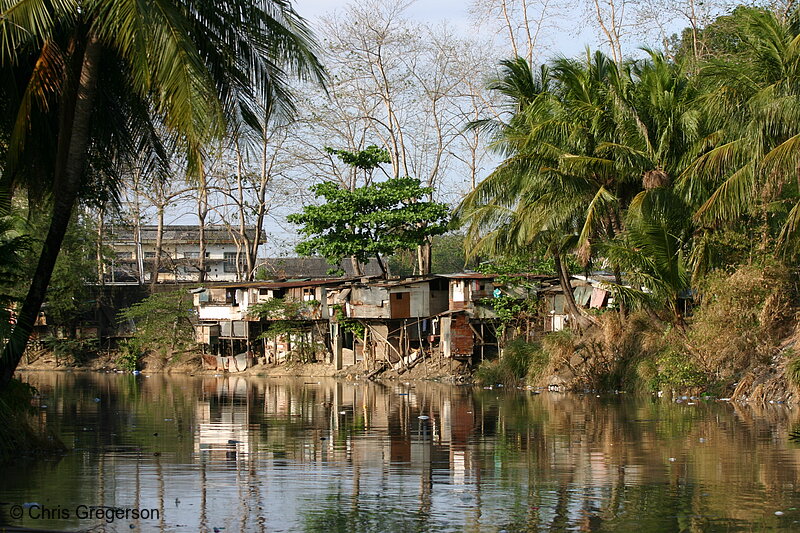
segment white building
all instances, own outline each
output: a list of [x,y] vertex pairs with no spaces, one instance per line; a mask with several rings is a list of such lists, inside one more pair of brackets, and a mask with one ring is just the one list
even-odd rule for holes
[[[111,272],[107,275],[108,281],[129,282],[135,281],[146,282],[150,280],[154,260],[156,256],[157,226],[130,227],[116,227],[111,230],[110,243],[114,251]],[[199,276],[200,258],[199,227],[194,225],[169,225],[163,227],[162,248],[159,272],[159,281],[197,281]],[[245,255],[240,235],[232,228],[220,225],[210,225],[205,227],[205,238],[206,244],[205,259],[206,281],[237,281],[248,275]],[[256,230],[254,226],[246,227],[249,239],[254,240]]]

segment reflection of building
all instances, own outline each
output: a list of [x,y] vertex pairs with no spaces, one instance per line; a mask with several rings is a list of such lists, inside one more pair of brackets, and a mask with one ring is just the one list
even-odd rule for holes
[[254,449],[255,437],[250,425],[250,414],[247,400],[248,384],[243,378],[232,376],[223,378],[216,378],[204,382],[204,390],[208,384],[210,394],[203,400],[198,401],[195,409],[198,428],[195,440],[195,452],[209,454],[211,458],[224,459],[235,459],[241,454],[248,454]]
[[[158,226],[147,226],[138,227],[118,227],[112,228],[110,241],[114,251],[113,266],[109,281],[146,281],[150,279],[152,267],[156,255]],[[159,279],[166,281],[192,281],[198,279],[200,260],[200,235],[199,226],[189,225],[169,225],[163,227]],[[210,281],[237,281],[237,272],[246,274],[246,261],[241,244],[242,238],[233,229],[219,225],[209,225],[205,227],[206,254],[206,279]],[[255,240],[255,227],[247,227],[248,239]]]

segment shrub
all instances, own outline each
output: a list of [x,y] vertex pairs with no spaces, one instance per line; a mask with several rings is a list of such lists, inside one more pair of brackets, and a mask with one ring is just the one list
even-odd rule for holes
[[42,339],[42,344],[55,355],[59,364],[82,364],[97,355],[97,351],[99,346],[99,340],[96,338],[80,339],[68,338],[60,338],[52,336],[47,336]]
[[141,358],[144,354],[143,346],[141,341],[135,338],[128,339],[120,343],[117,358],[116,356],[115,362],[118,368],[128,371],[133,371],[139,369],[139,365]]
[[796,387],[800,387],[800,354],[789,353],[789,360],[786,366],[785,374],[787,379],[789,383]]
[[548,357],[542,350],[541,344],[529,343],[522,339],[517,339],[510,342],[503,351],[500,359],[493,361],[484,361],[475,372],[475,377],[478,382],[486,385],[503,384],[509,386],[514,386],[524,379],[536,379],[547,365]]
[[668,389],[678,390],[696,387],[701,387],[707,384],[707,377],[696,365],[692,358],[687,354],[669,348],[656,359],[656,373],[651,379],[651,390],[657,390]]

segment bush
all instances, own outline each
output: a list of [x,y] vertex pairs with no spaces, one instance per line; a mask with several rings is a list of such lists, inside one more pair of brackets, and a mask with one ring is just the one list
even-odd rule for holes
[[707,377],[696,365],[692,358],[687,354],[670,349],[668,349],[656,359],[656,374],[651,378],[650,387],[653,391],[667,389],[680,390],[697,387],[701,387],[707,384]]
[[475,378],[480,383],[486,385],[502,384],[508,386],[515,386],[523,379],[532,380],[539,376],[548,363],[549,359],[542,349],[540,344],[527,342],[522,339],[517,339],[510,342],[503,351],[500,359],[493,361],[484,361],[475,372]]
[[61,364],[82,364],[97,355],[99,344],[98,338],[79,339],[69,338],[59,338],[52,336],[47,336],[42,339],[42,344],[56,356],[57,361]]
[[118,368],[127,371],[134,371],[139,369],[139,365],[141,358],[144,354],[143,346],[141,341],[134,338],[128,339],[120,343],[117,358],[116,356],[115,362]]
[[800,388],[800,355],[792,353],[790,353],[788,358],[789,360],[786,366],[785,374],[787,379],[789,383],[796,387]]

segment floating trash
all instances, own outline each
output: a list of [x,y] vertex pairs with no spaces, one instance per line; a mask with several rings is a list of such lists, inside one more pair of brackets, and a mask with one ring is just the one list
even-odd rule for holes
[[425,415],[421,415],[417,417],[419,418],[417,419],[423,420],[427,420],[431,417]]
[[775,514],[777,516],[783,516],[785,513],[782,511],[775,511],[774,515]]

